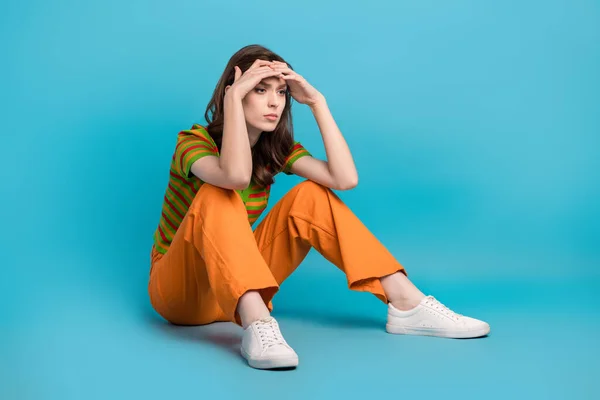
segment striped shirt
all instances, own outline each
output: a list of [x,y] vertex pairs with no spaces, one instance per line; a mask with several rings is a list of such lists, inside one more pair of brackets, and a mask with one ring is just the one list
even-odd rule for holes
[[[181,131],[178,135],[175,150],[172,158],[168,183],[164,197],[159,224],[154,234],[154,244],[157,251],[162,254],[166,253],[176,232],[189,208],[196,194],[203,182],[191,172],[191,167],[194,162],[207,155],[219,156],[218,148],[210,135],[202,125],[195,124],[188,130]],[[252,226],[266,208],[270,193],[270,184],[266,187],[261,187],[252,180],[247,188],[242,190],[236,190],[240,195],[246,207],[249,222]],[[285,161],[284,166],[281,171],[290,176],[292,164],[301,157],[311,155],[299,142],[295,142]]]

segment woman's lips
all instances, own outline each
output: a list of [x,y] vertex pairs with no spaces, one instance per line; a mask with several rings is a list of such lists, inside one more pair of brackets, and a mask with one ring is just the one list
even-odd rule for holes
[[279,118],[275,115],[265,115],[265,119],[266,118],[272,121],[278,120],[276,119]]

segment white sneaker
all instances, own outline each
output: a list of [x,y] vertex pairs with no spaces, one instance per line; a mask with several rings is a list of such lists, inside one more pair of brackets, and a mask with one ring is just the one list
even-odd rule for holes
[[386,329],[387,333],[398,334],[419,335],[443,337],[450,338],[470,338],[484,336],[490,332],[490,326],[485,322],[458,314],[449,309],[432,296],[426,296],[416,307],[410,310],[404,311],[399,310],[390,303],[388,303],[388,309]]
[[298,365],[298,356],[291,347],[287,344],[280,331],[277,321],[271,315],[270,317],[255,321],[245,329],[242,337],[241,354],[248,362],[251,367],[259,369],[265,369],[295,367]]

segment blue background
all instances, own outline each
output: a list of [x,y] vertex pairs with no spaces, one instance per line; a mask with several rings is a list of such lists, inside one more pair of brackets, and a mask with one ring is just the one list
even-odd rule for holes
[[[270,1],[10,1],[0,5],[0,83],[3,259],[0,283],[0,399],[154,399],[215,396],[220,398],[278,396],[297,399],[378,396],[432,398],[597,398],[598,361],[600,233],[600,4],[593,0],[506,1],[374,0],[364,4],[333,1],[274,2]],[[258,42],[281,54],[328,99],[330,107],[353,152],[360,176],[358,188],[338,193],[406,268],[416,285],[457,311],[490,322],[491,336],[475,341],[386,335],[385,308],[374,296],[348,291],[344,275],[313,251],[275,297],[275,313],[287,339],[300,355],[300,367],[294,371],[272,372],[249,369],[238,353],[241,331],[228,322],[186,329],[167,325],[150,307],[146,292],[152,236],[157,224],[176,133],[203,121],[205,106],[228,59],[239,47]],[[294,104],[296,137],[317,157],[325,154],[316,123],[306,106]],[[273,188],[271,204],[301,179],[281,175]]]

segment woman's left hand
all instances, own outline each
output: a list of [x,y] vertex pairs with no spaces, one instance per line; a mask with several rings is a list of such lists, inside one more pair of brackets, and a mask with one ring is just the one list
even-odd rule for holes
[[324,100],[324,96],[304,79],[304,78],[288,67],[286,63],[274,61],[274,70],[281,72],[280,78],[286,80],[291,96],[297,101],[302,104],[305,104],[311,107]]

